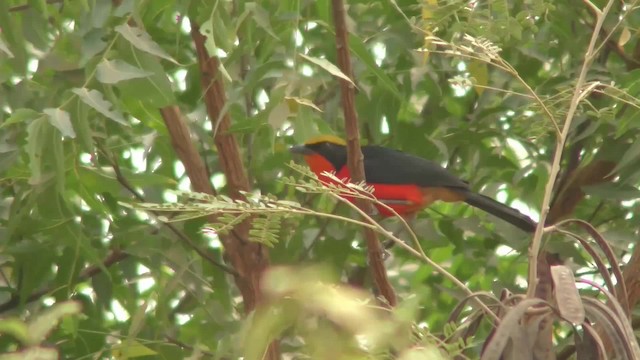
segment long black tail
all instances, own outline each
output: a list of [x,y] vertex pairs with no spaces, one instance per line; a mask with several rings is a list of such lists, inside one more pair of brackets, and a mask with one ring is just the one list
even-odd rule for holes
[[489,197],[477,193],[469,192],[465,202],[472,206],[476,207],[510,223],[526,232],[534,232],[537,225],[537,223],[517,210],[501,203]]

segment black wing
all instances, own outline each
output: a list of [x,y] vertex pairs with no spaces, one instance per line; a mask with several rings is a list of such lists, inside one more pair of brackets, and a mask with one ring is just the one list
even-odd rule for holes
[[377,146],[363,146],[362,150],[364,157],[364,165],[367,182],[372,183],[397,184],[414,184],[423,187],[442,187],[457,188],[463,190],[468,190],[469,188],[467,183],[457,177],[435,162],[399,151]]

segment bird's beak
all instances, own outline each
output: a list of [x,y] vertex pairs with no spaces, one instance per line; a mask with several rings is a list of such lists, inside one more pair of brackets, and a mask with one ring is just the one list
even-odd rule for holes
[[309,155],[313,154],[313,151],[305,146],[303,145],[296,145],[289,148],[289,151],[294,154]]

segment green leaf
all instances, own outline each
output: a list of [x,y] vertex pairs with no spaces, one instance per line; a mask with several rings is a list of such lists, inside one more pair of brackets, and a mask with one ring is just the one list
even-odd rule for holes
[[76,134],[71,123],[69,113],[59,108],[48,108],[43,110],[43,113],[48,116],[49,123],[55,127],[61,132],[63,136],[74,138],[76,137]]
[[640,190],[635,186],[624,184],[605,183],[597,185],[587,186],[581,188],[585,193],[602,199],[609,200],[620,201],[636,199],[640,198]]
[[91,285],[94,290],[95,294],[95,302],[97,306],[101,306],[105,309],[109,308],[113,299],[113,286],[112,279],[108,277],[108,273],[102,272],[91,278]]
[[42,116],[31,123],[27,128],[27,153],[29,157],[29,167],[31,175],[30,176],[29,183],[33,185],[38,184],[42,182],[43,170],[42,166],[46,143],[48,143],[48,131],[50,126],[44,116]]
[[34,119],[40,115],[39,113],[31,109],[18,109],[13,111],[10,117],[4,122],[0,125],[0,129],[1,129],[10,125],[22,123],[28,120]]
[[314,57],[309,56],[302,54],[297,54],[301,57],[319,66],[331,74],[342,79],[347,81],[355,86],[352,80],[346,75],[336,66],[325,59]]
[[74,88],[72,91],[85,103],[108,118],[117,122],[122,125],[129,126],[122,114],[116,109],[115,109],[113,104],[104,98],[104,95],[100,92],[96,90],[90,90],[86,88]]
[[299,97],[295,97],[285,96],[284,98],[287,102],[292,112],[297,112],[297,105],[301,105],[304,106],[309,107],[319,112],[322,112],[322,110],[314,104],[311,100]]
[[103,39],[105,35],[105,30],[96,28],[84,34],[82,38],[80,48],[80,63],[84,64],[95,55],[104,50],[107,44]]
[[[208,10],[209,14],[206,21],[202,21],[200,29],[201,33],[206,37],[205,43],[205,47],[210,55],[216,54],[218,49],[221,49],[228,53],[232,51],[236,37],[235,28],[230,21],[232,17],[227,11],[225,7],[214,6],[212,10]],[[206,6],[207,10],[211,8],[210,6]]]
[[130,183],[135,186],[144,187],[153,186],[172,187],[176,186],[177,182],[172,178],[160,174],[148,172],[138,173],[131,171],[131,169],[122,169],[123,176],[125,176]]
[[127,338],[127,342],[131,341],[133,338],[137,337],[139,333],[143,328],[145,324],[145,320],[147,307],[150,301],[155,301],[155,293],[151,293],[151,298],[146,300],[139,306],[137,308],[130,320],[130,325],[128,331]]
[[468,63],[468,70],[473,80],[475,90],[478,95],[482,95],[489,80],[489,76],[488,65],[484,62],[477,60],[470,60]]
[[125,80],[136,78],[148,77],[154,73],[147,71],[138,68],[118,59],[111,61],[104,59],[97,67],[96,79],[101,82],[107,84],[113,84]]
[[255,133],[262,127],[266,125],[264,119],[261,117],[253,117],[248,119],[244,119],[240,121],[237,120],[229,127],[228,132],[231,133],[239,133],[246,134]]
[[632,163],[636,164],[640,155],[640,141],[635,141],[627,150],[622,156],[619,161],[612,173],[617,173],[626,166]]
[[78,143],[82,146],[82,150],[91,154],[94,150],[93,132],[89,122],[90,122],[88,114],[91,108],[83,105],[83,101],[76,97],[71,103],[70,108],[70,112],[71,120],[78,137]]
[[149,34],[140,28],[136,27],[131,27],[127,24],[122,24],[114,28],[119,33],[134,46],[139,49],[148,53],[170,61],[176,64],[178,64],[171,56],[162,49],[160,45],[153,41]]
[[[161,59],[131,46],[126,40],[122,39],[116,43],[118,54],[120,59],[142,70],[152,72],[153,75],[141,78],[135,78],[120,82],[115,85],[120,92],[118,97],[119,103],[123,110],[135,117],[143,121],[150,126],[154,127],[158,124],[165,128],[157,109],[176,103],[176,94],[168,78],[166,69],[162,66]],[[144,97],[139,95],[144,93]]]
[[274,129],[279,129],[283,124],[291,115],[290,107],[284,102],[282,102],[273,107],[269,113],[268,122]]
[[151,349],[140,343],[132,340],[119,345],[114,346],[111,351],[113,356],[117,359],[125,359],[157,355],[157,353]]
[[63,139],[57,132],[51,130],[50,135],[50,146],[46,147],[46,151],[50,153],[51,159],[50,166],[53,171],[54,176],[55,186],[60,195],[64,193],[65,187],[65,161]]
[[363,41],[358,37],[350,33],[349,38],[349,48],[365,65],[369,71],[370,71],[380,80],[381,84],[397,98],[402,100],[403,98],[395,84],[387,74],[387,73],[380,68],[376,63],[370,51],[366,47]]
[[0,334],[8,335],[12,336],[18,340],[23,343],[27,343],[29,336],[28,327],[24,322],[19,319],[15,318],[6,318],[4,319],[0,319]]
[[106,192],[117,193],[121,189],[120,185],[112,174],[108,174],[101,169],[87,166],[79,166],[77,169],[77,177],[78,185],[86,189],[91,193]]
[[245,8],[250,11],[254,14],[252,18],[258,26],[267,32],[271,36],[276,40],[280,40],[278,36],[274,33],[270,22],[271,14],[258,4],[254,2],[250,2],[245,4]]

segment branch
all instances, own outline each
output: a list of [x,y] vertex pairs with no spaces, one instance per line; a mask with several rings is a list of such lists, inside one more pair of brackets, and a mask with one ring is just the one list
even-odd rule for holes
[[[554,186],[560,167],[560,163],[565,143],[568,136],[573,118],[579,104],[585,95],[583,88],[585,83],[588,70],[595,56],[594,49],[601,29],[606,16],[613,4],[615,0],[609,0],[603,11],[598,13],[598,17],[591,38],[579,76],[576,83],[574,93],[569,107],[561,134],[557,139],[556,147],[549,177],[545,190],[543,201],[541,208],[540,219],[530,246],[528,254],[529,262],[529,271],[528,278],[529,286],[527,295],[532,298],[536,292],[536,287],[538,282],[537,273],[537,258],[540,251],[544,229]],[[585,0],[588,6],[594,6],[587,0]]]
[[[550,205],[550,212],[552,212],[554,207],[558,203],[560,192],[567,187],[567,183],[572,174],[579,166],[582,159],[581,154],[584,147],[584,138],[576,142],[573,143],[570,148],[566,167],[559,176],[561,177],[556,183],[557,188],[555,190],[554,196],[551,200]],[[580,124],[573,134],[573,137],[579,136],[587,128],[590,121],[587,120]],[[553,224],[553,220],[548,219],[547,222]]]
[[[225,134],[229,126],[230,120],[228,114],[223,113],[224,104],[226,100],[222,84],[218,78],[218,70],[219,64],[216,57],[210,57],[207,52],[204,43],[206,39],[199,31],[199,25],[191,18],[192,29],[191,34],[197,53],[201,74],[201,80],[205,103],[207,107],[208,116],[213,123],[215,145],[220,155],[220,161],[227,180],[231,198],[242,198],[240,191],[248,191],[249,187],[244,173],[235,138]],[[250,243],[244,239],[248,238],[249,224],[245,222],[239,225],[234,231],[234,236],[230,237],[224,236],[221,239],[233,265],[239,275],[236,279],[236,283],[243,296],[246,312],[252,311],[258,301],[259,293],[259,275],[252,270],[253,265],[247,253],[255,253],[260,263],[254,264],[266,269],[266,254],[260,245]],[[193,183],[195,191],[208,193],[208,186],[196,189],[197,183]],[[185,163],[186,168],[190,163]],[[209,220],[215,220],[211,216]]]
[[[353,83],[344,79],[340,79],[343,112],[345,117],[345,126],[347,138],[348,167],[353,182],[359,183],[365,180],[363,158],[359,141],[359,127],[354,98],[355,96]],[[397,302],[395,292],[388,279],[383,260],[383,251],[382,246],[373,230],[365,228],[363,229],[366,240],[368,252],[368,260],[376,286],[379,292],[391,306],[395,306]],[[342,0],[332,0],[332,9],[336,32],[336,43],[338,58],[338,66],[345,75],[351,79],[353,78],[348,43],[344,4]],[[358,206],[369,214],[373,212],[373,207],[370,201],[358,200]]]
[[228,358],[224,357],[220,357],[220,355],[194,347],[185,343],[170,335],[164,335],[167,342],[176,346],[184,350],[187,350],[191,352],[196,353],[202,357],[213,359],[228,360]]
[[[230,197],[237,199],[243,199],[242,191],[248,192],[250,188],[236,139],[233,135],[228,133],[231,122],[230,117],[225,108],[226,98],[224,87],[219,70],[220,65],[219,60],[216,56],[210,56],[205,47],[206,37],[201,34],[199,26],[195,19],[191,18],[191,34],[197,54],[198,63],[201,74],[201,85],[208,116],[212,124],[214,142],[219,155],[220,164],[227,180],[227,186]],[[260,244],[247,241],[250,228],[250,218],[236,226],[229,236],[220,237],[230,260],[239,275],[235,277],[235,282],[243,297],[244,310],[248,314],[262,302],[262,294],[260,284],[261,277],[269,264],[269,256],[266,248]],[[269,345],[264,356],[265,359],[280,359],[277,340]]]
[[214,195],[216,195],[216,191],[211,184],[209,178],[209,174],[202,158],[196,149],[190,138],[190,133],[183,119],[180,109],[176,106],[168,106],[160,109],[160,112],[170,136],[172,146],[181,161],[185,167],[185,171],[190,181],[192,186],[196,191]]
[[[78,277],[78,282],[83,282],[100,273],[105,269],[126,259],[129,258],[129,255],[119,250],[113,250],[103,261],[101,266],[95,265],[89,266],[82,271],[81,272]],[[25,300],[21,300],[19,295],[12,294],[8,301],[0,305],[0,314],[18,307],[21,304],[33,302],[48,294],[60,289],[60,286],[50,286],[48,287],[37,291],[28,296]]]
[[[252,184],[253,177],[251,172],[253,157],[253,150],[254,134],[250,133],[246,135],[246,143],[247,149],[246,153],[247,167],[246,165],[248,181]],[[245,50],[240,57],[240,62],[239,73],[240,79],[244,84],[251,66],[250,63],[249,55]],[[252,117],[255,106],[252,96],[252,91],[243,91],[245,113],[248,118]],[[245,35],[245,28],[244,23],[238,29],[236,34],[239,44],[246,44],[247,42]],[[233,8],[232,12],[232,16],[240,16],[241,12],[240,8],[242,4],[240,0],[234,0],[232,4]]]
[[[610,50],[617,54],[625,63],[628,70],[631,71],[640,67],[640,63],[636,56],[630,56],[626,53],[624,49],[612,36],[616,29],[623,21],[627,14],[623,14],[622,16],[619,15],[618,21],[613,27],[610,34],[603,26],[600,30],[604,38],[603,45],[599,46],[606,46]],[[597,22],[600,12],[598,8],[594,6],[586,6],[593,17]],[[633,9],[635,4],[636,3],[629,5],[629,9]]]
[[[584,147],[586,137],[571,145],[567,165],[563,175],[557,183],[555,198],[551,201],[547,224],[552,224],[569,217],[577,205],[584,197],[581,187],[587,185],[591,185],[611,180],[606,176],[615,167],[615,163],[611,162],[611,168],[601,173],[602,168],[607,167],[606,161],[593,162],[584,168],[579,169],[581,158],[580,154]],[[603,43],[624,60],[628,70],[632,71],[640,66],[640,61],[626,54],[623,49],[611,36],[603,26],[600,30]],[[573,134],[577,137],[588,128],[592,120],[587,120],[580,124]],[[591,6],[587,6],[590,13],[597,20],[600,10]],[[605,66],[609,56],[603,56],[598,59],[601,66]],[[601,92],[594,91],[589,97],[596,98],[602,96]],[[623,104],[617,116],[621,116],[628,104]],[[598,206],[591,219],[597,211],[602,205]],[[619,25],[622,19],[618,23],[614,29]],[[591,30],[595,31],[592,24]]]
[[[174,234],[189,248],[193,250],[204,259],[208,261],[212,265],[220,269],[229,274],[234,275],[238,274],[234,270],[216,260],[211,254],[207,252],[195,243],[185,234],[172,224],[167,222],[160,222],[165,227],[169,229]],[[140,194],[139,194],[122,173],[118,163],[116,159],[112,158],[100,144],[96,143],[98,150],[105,155],[105,157],[112,167],[116,176],[116,180],[140,202],[146,202],[146,199]],[[154,216],[158,216],[157,212],[150,211]]]

